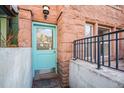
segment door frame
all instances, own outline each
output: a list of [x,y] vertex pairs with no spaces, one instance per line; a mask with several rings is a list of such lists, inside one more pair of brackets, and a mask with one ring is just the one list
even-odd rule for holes
[[[32,33],[31,37],[32,36],[32,42],[33,42],[33,31],[34,31],[35,26],[46,26],[46,27],[54,27],[56,32],[56,73],[57,73],[57,49],[58,47],[57,47],[57,37],[58,35],[57,35],[57,25],[54,25],[55,24],[43,23],[43,22],[36,22],[34,21],[32,22],[32,32],[31,33]],[[32,59],[32,70],[33,70],[33,76],[34,76],[33,59]],[[33,43],[31,45],[32,45],[32,56],[33,56],[33,45],[32,45]],[[33,57],[32,58],[33,58]]]

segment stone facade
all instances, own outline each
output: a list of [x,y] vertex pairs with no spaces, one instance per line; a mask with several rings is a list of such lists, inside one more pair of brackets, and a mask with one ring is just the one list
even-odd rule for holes
[[[97,35],[98,24],[99,25],[101,25],[109,27],[113,30],[112,31],[116,30],[116,28],[123,28],[124,26],[124,7],[122,6],[121,5],[122,9],[118,9],[114,8],[111,6],[88,6],[84,5],[80,6],[50,6],[50,13],[47,20],[44,20],[43,14],[42,11],[42,6],[38,5],[39,6],[35,6],[31,5],[33,6],[19,6],[19,40],[18,38],[19,46],[22,47],[31,47],[31,39],[32,21],[55,24],[57,25],[58,41],[58,59],[57,57],[58,63],[58,72],[60,75],[62,81],[61,84],[64,87],[68,87],[69,85],[68,86],[69,64],[71,57],[72,59],[73,50],[73,46],[72,42],[77,39],[83,38],[84,36],[84,27],[85,23],[92,23],[94,27],[93,31],[93,35]],[[122,48],[123,46],[121,45],[120,47]]]

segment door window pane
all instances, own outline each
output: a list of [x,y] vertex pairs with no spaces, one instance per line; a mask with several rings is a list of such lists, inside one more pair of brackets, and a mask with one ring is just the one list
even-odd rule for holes
[[53,47],[53,34],[51,29],[37,29],[37,50],[51,50]]

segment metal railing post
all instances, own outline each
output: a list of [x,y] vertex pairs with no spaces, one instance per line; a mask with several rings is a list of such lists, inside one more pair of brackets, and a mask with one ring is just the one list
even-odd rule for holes
[[85,38],[84,41],[84,59],[86,62],[86,47]]
[[118,69],[118,33],[116,33],[116,69]]
[[104,36],[102,36],[102,64],[104,67],[104,47],[105,49],[104,44]]
[[87,62],[88,60],[88,39],[90,38],[87,38]]
[[97,40],[96,42],[97,38],[95,36],[95,44],[94,42],[95,46],[95,51],[94,56],[95,62],[96,64],[96,48]]
[[90,61],[92,64],[92,38],[90,38]]
[[79,59],[81,59],[80,56],[80,51],[81,53],[80,48],[80,39],[78,45],[79,43],[79,52],[78,50],[79,54]]
[[108,64],[109,68],[111,64],[110,61],[110,34],[108,34]]
[[74,53],[73,55],[74,59],[76,55],[75,56],[76,52],[76,46],[75,48],[76,45],[74,40],[73,45],[74,43],[73,52]]
[[97,45],[98,49],[97,54],[97,69],[100,69],[100,44],[99,35],[97,38]]

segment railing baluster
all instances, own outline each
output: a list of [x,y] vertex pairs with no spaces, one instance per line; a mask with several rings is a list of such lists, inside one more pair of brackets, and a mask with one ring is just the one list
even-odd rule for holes
[[80,60],[80,42],[78,40],[78,57]]
[[84,51],[83,49],[85,49],[83,47],[83,39],[81,43],[82,43],[81,45],[82,49],[82,60],[84,60],[83,56],[85,55],[83,55]]
[[81,58],[83,61],[83,40],[81,40]]
[[79,56],[78,54],[80,60],[80,39],[78,42],[78,50],[79,48],[78,52]]
[[79,50],[78,45],[78,40],[77,43],[77,59],[78,57],[78,48]]
[[77,40],[77,47],[78,53],[77,54],[79,60],[79,42]]
[[104,47],[105,49],[104,44],[104,36],[102,36],[102,64],[104,67]]
[[82,59],[81,54],[82,50],[81,52],[81,39],[80,42],[80,59]]
[[81,60],[81,45],[80,47],[81,43],[79,40],[79,56]]
[[80,56],[80,39],[79,42],[79,59],[81,59]]
[[76,49],[75,47],[76,52],[75,56],[77,59],[77,42],[76,40],[75,45]]
[[78,59],[78,41],[76,41],[76,52],[77,50],[76,56]]
[[108,66],[110,67],[111,66],[110,59],[110,34],[108,34]]
[[74,40],[74,43],[73,54],[74,52],[73,56],[75,59],[75,52],[76,54],[75,49],[76,51],[75,46],[75,42]]
[[87,62],[88,60],[88,37],[87,39]]
[[97,61],[97,68],[100,69],[100,42],[99,37],[98,35],[97,40],[98,51],[97,56],[98,54]]
[[86,60],[86,47],[85,38],[84,41],[84,60]]
[[95,64],[96,62],[96,46],[97,42],[96,41],[96,36],[95,39],[95,44],[94,42],[95,46],[95,51],[94,49],[95,53],[94,52],[95,59]]
[[92,64],[92,38],[90,38],[90,61]]
[[76,57],[76,51],[77,53],[76,44],[76,40],[75,43],[75,59]]
[[116,69],[118,69],[118,33],[116,33]]

